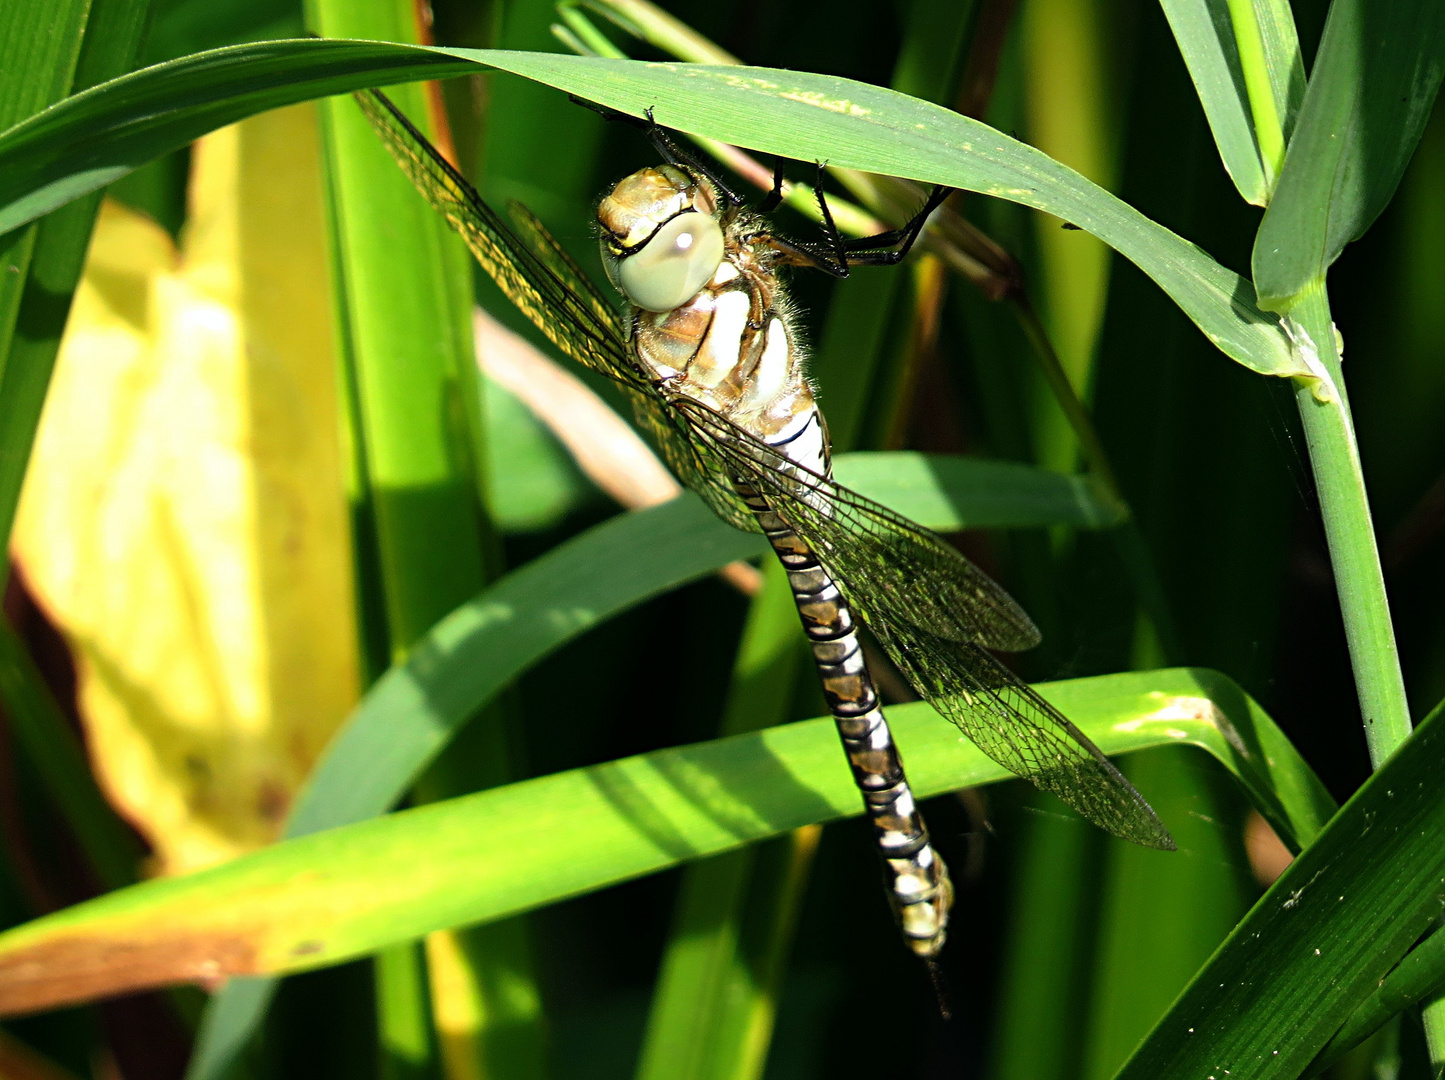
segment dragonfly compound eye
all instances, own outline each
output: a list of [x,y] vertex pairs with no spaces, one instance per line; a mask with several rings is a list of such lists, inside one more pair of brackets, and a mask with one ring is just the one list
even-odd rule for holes
[[646,311],[665,312],[684,304],[699,292],[714,275],[724,256],[724,240],[721,228],[713,217],[697,212],[683,212],[666,221],[641,248],[616,263],[615,282],[634,305]]

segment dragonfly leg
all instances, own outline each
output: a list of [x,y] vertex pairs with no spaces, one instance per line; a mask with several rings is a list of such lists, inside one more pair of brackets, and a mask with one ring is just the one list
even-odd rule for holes
[[[848,265],[894,265],[905,258],[920,235],[929,217],[946,199],[954,189],[939,184],[934,189],[923,207],[901,228],[870,236],[844,241],[843,245]],[[892,247],[894,250],[878,250]]]
[[730,205],[739,206],[745,201],[728,186],[715,171],[694,155],[682,149],[672,138],[668,130],[654,120],[652,106],[645,110],[645,118],[639,118],[569,93],[570,100],[596,112],[609,122],[622,123],[642,130],[663,160],[692,174],[705,178]]
[[765,214],[770,213],[780,205],[783,197],[783,159],[775,157],[774,164],[772,186],[767,195],[758,203],[756,210],[760,213]]
[[824,195],[822,180],[824,166],[820,162],[814,190],[823,219],[823,244],[795,241],[769,233],[757,236],[782,256],[780,261],[788,265],[807,266],[840,278],[847,278],[853,266],[894,265],[902,261],[913,247],[929,217],[954,189],[936,186],[922,209],[902,227],[871,236],[845,240],[839,233]]

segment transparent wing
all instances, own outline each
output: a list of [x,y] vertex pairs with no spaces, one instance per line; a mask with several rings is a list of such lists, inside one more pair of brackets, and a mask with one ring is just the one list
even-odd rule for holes
[[587,304],[600,324],[614,326],[619,336],[625,337],[617,306],[607,298],[533,213],[521,202],[513,200],[508,205],[508,211],[518,234],[532,252],[544,263],[555,278]]
[[735,495],[725,469],[707,451],[692,447],[653,385],[633,365],[622,315],[527,208],[515,202],[510,207],[515,233],[384,95],[372,89],[355,95],[363,111],[394,158],[424,197],[460,234],[480,264],[518,309],[566,355],[622,384],[629,390],[638,424],[654,437],[666,461],[686,486],[700,494],[721,518],[743,531],[758,531],[755,519]]
[[668,465],[686,487],[698,494],[723,521],[742,531],[761,532],[755,516],[736,494],[727,464],[708,447],[689,438],[680,416],[654,393],[630,393],[636,421],[651,437]]
[[1040,635],[1030,620],[1000,587],[932,533],[828,479],[801,468],[708,408],[683,399],[671,403],[690,428],[695,442],[709,447],[731,471],[753,486],[808,545],[914,689],[1000,765],[1055,794],[1094,823],[1119,836],[1150,847],[1173,849],[1173,840],[1146,801],[1077,727],[1011,673],[987,649],[1017,650],[1037,643]]
[[611,306],[529,212],[520,221],[533,246],[524,243],[461,175],[427,141],[385,95],[372,89],[353,95],[384,144],[423,196],[460,234],[483,269],[493,278],[506,296],[558,349],[578,362],[624,384],[650,393],[650,385],[631,363],[621,314]]

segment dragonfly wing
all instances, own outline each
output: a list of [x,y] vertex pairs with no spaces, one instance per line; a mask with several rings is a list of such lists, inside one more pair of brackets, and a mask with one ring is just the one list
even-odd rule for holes
[[624,336],[618,308],[596,285],[532,212],[521,202],[513,200],[507,206],[517,233],[535,255],[544,262],[552,275],[589,305],[598,323],[614,325],[619,336]]
[[1173,839],[1145,800],[1083,733],[986,650],[1017,650],[1038,643],[1038,631],[1016,603],[995,583],[934,534],[829,479],[807,471],[714,412],[692,402],[674,402],[704,444],[710,445],[729,468],[756,488],[811,549],[913,688],[999,764],[1058,796],[1103,829],[1146,846],[1173,849]]
[[429,204],[459,233],[481,266],[513,304],[563,353],[619,382],[644,389],[650,385],[631,363],[620,313],[609,305],[586,279],[536,219],[527,214],[525,229],[536,248],[524,243],[498,215],[383,94],[371,89],[354,96],[386,147]]
[[703,442],[689,437],[686,417],[666,404],[653,392],[631,394],[636,422],[651,436],[668,465],[686,487],[698,494],[722,520],[741,531],[760,532],[761,528],[755,516],[735,493],[728,465]]
[[1041,636],[1030,618],[1000,586],[932,532],[824,476],[807,471],[707,407],[683,398],[672,402],[673,410],[687,419],[695,443],[710,447],[734,471],[745,475],[810,546],[842,588],[851,582],[861,586],[846,595],[860,615],[872,622],[885,613],[945,640],[972,643],[1004,651],[1021,651],[1037,645]]
[[910,685],[941,714],[955,724],[976,746],[1004,767],[1059,797],[1090,821],[1116,836],[1156,849],[1174,850],[1176,845],[1166,828],[1144,798],[1082,731],[984,649],[972,644],[941,640],[918,628],[886,619],[871,619],[868,626]]
[[398,164],[424,197],[464,239],[476,259],[518,309],[564,354],[622,384],[629,392],[639,424],[654,437],[665,459],[686,486],[697,492],[724,521],[746,531],[758,531],[755,519],[734,493],[725,467],[704,449],[692,446],[682,426],[685,422],[664,403],[654,386],[632,363],[623,317],[532,213],[519,203],[511,204],[514,232],[383,94],[373,90],[354,95],[366,116]]

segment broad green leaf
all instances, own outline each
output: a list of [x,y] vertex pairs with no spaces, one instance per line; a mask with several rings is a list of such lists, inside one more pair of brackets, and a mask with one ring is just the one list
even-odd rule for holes
[[531,664],[582,632],[634,604],[710,572],[730,561],[762,555],[766,546],[760,537],[731,529],[718,520],[696,497],[689,495],[650,509],[617,516],[518,569],[443,619],[410,652],[406,661],[381,677],[325,753],[292,810],[285,835],[298,836],[384,813],[409,787],[416,776],[465,721]]
[[1304,77],[1292,15],[1285,0],[1160,0],[1203,107],[1223,163],[1241,196],[1253,205],[1267,206],[1282,160],[1290,122],[1303,94]]
[[1252,255],[1253,275],[1263,307],[1286,310],[1311,283],[1320,281],[1347,243],[1363,235],[1390,200],[1419,141],[1445,70],[1445,5],[1436,0],[1393,0],[1387,4],[1365,0],[1335,0],[1330,12],[1276,194],[1261,224]]
[[1094,234],[1141,266],[1221,350],[1247,367],[1273,376],[1307,372],[1273,317],[1257,309],[1249,284],[1198,248],[1038,151],[947,109],[890,90],[829,76],[761,68],[664,64],[535,53],[413,47],[319,40],[267,43],[217,50],[158,66],[52,108],[0,137],[0,229],[13,227],[192,139],[205,131],[263,108],[363,86],[465,73],[469,62],[512,72],[638,116],[655,105],[659,122],[676,129],[770,153],[968,189],[1047,211]]
[[1445,787],[1439,783],[1440,762],[1445,750],[1445,710],[1437,710],[1399,751],[1368,780],[1255,905],[1129,1061],[1119,1080],[1246,1076],[1254,1080],[1298,1076],[1356,1008],[1365,1002],[1414,942],[1445,909]]
[[[731,561],[763,556],[767,549],[760,537],[731,529],[711,514],[695,496],[687,495],[655,508],[617,516],[522,567],[443,619],[410,654],[406,663],[383,675],[331,745],[294,806],[286,831],[289,837],[363,819],[390,807],[450,735],[503,687],[547,653],[626,608],[713,571]],[[1107,522],[1112,512],[1078,480],[1006,463],[913,454],[863,453],[840,457],[837,467],[840,480],[857,481],[860,492],[913,515],[925,525],[949,529],[984,523],[997,525]]]
[[909,452],[856,452],[839,456],[834,467],[838,480],[940,533],[983,527],[1015,528],[1064,524],[1098,529],[1116,524],[1123,518],[1123,508],[1111,502],[1107,493],[1087,477],[1067,476],[1012,462]]
[[[802,827],[859,813],[858,795],[838,750],[832,718],[821,718],[533,779],[290,840],[208,871],[140,884],[24,924],[0,936],[0,1012],[28,1011],[140,987],[241,974],[276,974],[329,965],[443,928],[488,922]],[[1205,670],[1173,669],[1045,684],[1039,690],[1106,752],[1117,754],[1159,745],[1196,744],[1224,763],[1281,833],[1299,843],[1314,836],[1332,809],[1328,795],[1273,722],[1227,678]],[[914,789],[924,797],[1009,776],[921,702],[890,709],[898,739],[909,755]]]

